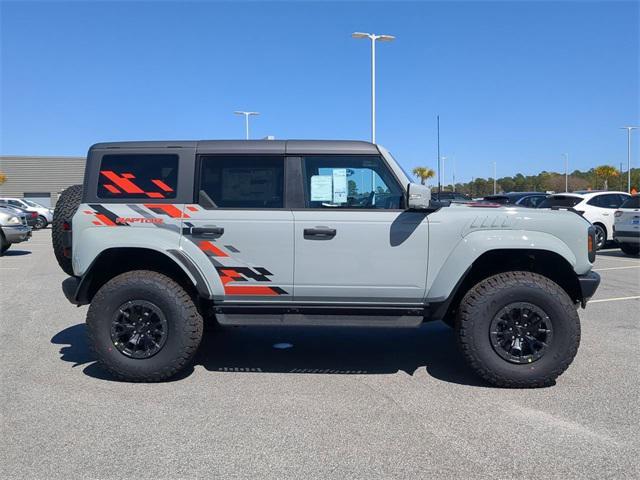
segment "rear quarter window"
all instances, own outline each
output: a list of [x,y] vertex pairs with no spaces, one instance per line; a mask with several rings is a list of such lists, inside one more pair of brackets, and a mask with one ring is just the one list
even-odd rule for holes
[[178,173],[178,156],[173,154],[117,154],[115,155],[104,155],[101,161],[97,192],[98,197],[104,199],[138,198],[151,199],[170,199],[176,197]]

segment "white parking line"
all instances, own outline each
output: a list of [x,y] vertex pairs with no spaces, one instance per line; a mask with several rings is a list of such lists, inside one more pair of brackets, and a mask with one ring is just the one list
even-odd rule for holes
[[640,268],[640,265],[635,265],[631,266],[626,266],[616,267],[612,267],[597,269],[592,269],[595,271],[601,271],[614,270],[627,269]]
[[592,300],[588,303],[597,303],[613,301],[619,301],[636,299],[640,299],[640,295],[636,296],[622,297],[603,299]]

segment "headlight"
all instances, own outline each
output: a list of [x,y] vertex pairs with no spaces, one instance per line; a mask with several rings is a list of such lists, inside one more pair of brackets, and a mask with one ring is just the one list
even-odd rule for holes
[[11,218],[10,216],[7,222],[9,224],[21,224],[19,217],[13,216]]

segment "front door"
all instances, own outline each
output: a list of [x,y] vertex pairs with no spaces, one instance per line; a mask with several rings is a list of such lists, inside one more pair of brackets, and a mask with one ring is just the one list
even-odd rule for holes
[[404,190],[382,157],[371,155],[324,155],[302,157],[302,175],[304,183],[305,208],[294,210],[295,226],[295,302],[349,303],[358,304],[417,304],[423,302],[426,286],[428,250],[428,222],[424,213],[404,211]]
[[205,254],[214,267],[224,288],[224,303],[244,303],[252,301],[284,301],[293,299],[293,217],[291,211],[284,209],[284,157],[279,155],[202,155],[199,159],[199,166],[196,176],[196,196],[198,205],[186,206],[182,241],[195,243]]

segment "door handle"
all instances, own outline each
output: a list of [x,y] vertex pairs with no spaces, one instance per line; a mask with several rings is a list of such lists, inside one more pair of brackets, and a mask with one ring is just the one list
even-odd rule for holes
[[333,238],[336,234],[336,229],[331,228],[327,227],[316,227],[312,228],[304,228],[304,235],[305,237],[309,236],[325,238]]
[[217,227],[191,227],[190,231],[191,235],[198,236],[203,236],[207,237],[220,236],[224,234],[224,227]]

